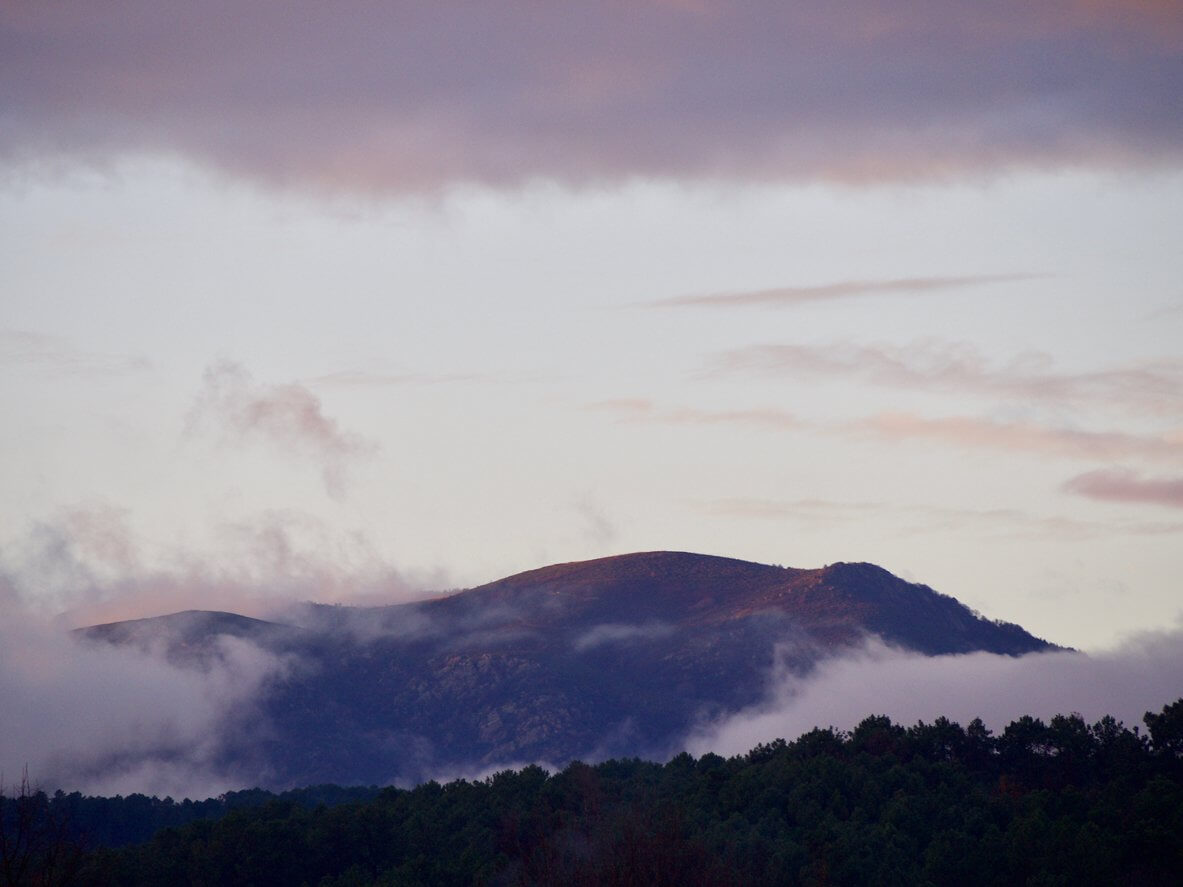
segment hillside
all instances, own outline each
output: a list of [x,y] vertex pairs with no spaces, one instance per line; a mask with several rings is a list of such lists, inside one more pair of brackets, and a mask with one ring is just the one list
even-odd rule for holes
[[952,598],[868,564],[836,564],[810,571],[688,553],[650,552],[544,567],[441,598],[377,608],[309,606],[299,614],[298,625],[281,625],[224,614],[184,614],[81,630],[91,640],[144,643],[154,633],[180,661],[217,653],[212,640],[222,633],[249,640],[298,664],[266,686],[249,730],[237,730],[225,749],[226,766],[250,763],[268,785],[407,782],[444,771],[539,760],[557,763],[613,756],[666,756],[698,720],[759,703],[774,665],[802,672],[873,634],[894,645],[928,654],[982,651],[1013,655],[1056,648],[1016,626],[985,620]]

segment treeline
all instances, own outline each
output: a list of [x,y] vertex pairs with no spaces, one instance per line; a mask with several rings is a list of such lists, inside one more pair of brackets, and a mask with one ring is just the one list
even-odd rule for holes
[[[965,728],[943,719],[906,728],[883,717],[869,717],[850,733],[816,729],[789,743],[779,739],[735,758],[681,754],[665,764],[617,759],[594,766],[575,763],[553,776],[534,766],[474,782],[428,783],[411,790],[385,789],[370,798],[313,806],[295,799],[252,795],[260,804],[227,805],[219,817],[167,828],[142,845],[93,849],[78,856],[63,882],[85,885],[307,885],[311,887],[356,887],[360,885],[593,885],[888,884],[977,885],[1178,884],[1183,867],[1183,699],[1145,717],[1146,733],[1107,718],[1089,726],[1077,715],[1015,721],[995,737],[977,719]],[[47,811],[63,796],[45,799]]]
[[256,807],[275,802],[288,803],[310,808],[371,800],[381,792],[378,787],[341,787],[334,785],[321,785],[275,793],[256,788],[229,792],[210,799],[176,801],[170,797],[162,799],[137,793],[126,796],[106,797],[84,796],[78,792],[68,793],[59,792],[34,802],[44,805],[46,816],[61,823],[73,839],[92,848],[121,846],[146,842],[162,829],[180,827],[196,821],[218,819],[237,809]]

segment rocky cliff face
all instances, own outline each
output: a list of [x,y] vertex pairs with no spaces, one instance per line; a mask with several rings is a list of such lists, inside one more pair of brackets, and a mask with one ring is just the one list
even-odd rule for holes
[[114,643],[163,643],[180,662],[217,654],[216,637],[226,633],[290,658],[295,665],[266,686],[253,717],[261,717],[266,728],[238,731],[225,747],[226,761],[258,760],[263,781],[271,785],[411,781],[438,772],[538,760],[560,763],[577,757],[667,755],[697,720],[758,703],[774,664],[801,672],[873,634],[894,645],[928,654],[986,651],[1014,655],[1054,648],[1017,626],[985,620],[952,598],[868,564],[835,564],[819,570],[791,569],[688,553],[652,552],[550,566],[430,601],[379,608],[308,607],[291,626],[223,614],[185,614],[83,629],[84,638]]

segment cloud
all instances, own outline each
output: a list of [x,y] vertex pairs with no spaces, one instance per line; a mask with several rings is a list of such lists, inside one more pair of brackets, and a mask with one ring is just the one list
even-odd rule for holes
[[713,515],[743,519],[789,521],[814,529],[822,525],[829,527],[863,523],[874,518],[890,520],[894,533],[904,536],[965,530],[983,534],[990,538],[1009,537],[1028,539],[1035,537],[1081,540],[1108,538],[1118,535],[1159,535],[1183,533],[1183,523],[1162,521],[1093,521],[1064,516],[1031,514],[1017,509],[959,509],[880,502],[842,502],[814,499],[786,500],[735,497],[697,502],[698,509]]
[[1101,469],[1076,476],[1064,483],[1064,489],[1075,494],[1106,501],[1154,504],[1183,509],[1183,478],[1144,478],[1126,468]]
[[641,640],[647,640],[667,637],[674,633],[674,627],[662,622],[649,622],[642,624],[614,623],[605,623],[594,626],[577,638],[573,646],[575,651],[582,652],[599,646],[631,643]]
[[533,605],[520,605],[469,597],[456,599],[437,607],[432,602],[452,598],[453,591],[431,594],[420,592],[409,599],[386,606],[353,606],[367,601],[349,601],[340,606],[299,603],[274,611],[275,618],[313,632],[346,636],[356,643],[367,644],[379,639],[436,641],[441,649],[465,652],[477,648],[497,647],[535,636],[537,631],[532,618],[536,613],[533,607],[556,608],[562,605],[554,600],[535,601]]
[[257,782],[266,775],[246,766],[228,767],[221,757],[226,744],[240,730],[262,731],[251,701],[266,681],[285,672],[286,662],[244,642],[223,636],[214,658],[203,667],[180,667],[154,652],[78,641],[8,606],[0,623],[0,709],[8,714],[0,720],[0,770],[9,778],[27,766],[32,779],[42,786],[102,794],[135,792],[201,798]]
[[1157,710],[1180,696],[1179,674],[1183,674],[1183,630],[1134,636],[1115,649],[1091,654],[1072,652],[1032,654],[1017,658],[984,653],[931,657],[894,650],[873,639],[852,655],[826,660],[805,677],[781,668],[773,674],[767,700],[757,707],[703,725],[688,740],[685,747],[696,755],[710,751],[726,755],[744,753],[759,743],[778,738],[792,739],[818,726],[849,730],[870,714],[885,714],[904,725],[943,716],[964,724],[978,716],[995,731],[1025,714],[1047,719],[1058,713],[1078,712],[1091,723],[1108,713],[1128,724],[1140,724],[1143,712]]
[[984,418],[960,416],[929,418],[906,412],[886,412],[850,422],[832,423],[811,421],[775,407],[735,410],[713,410],[684,407],[663,407],[647,399],[609,399],[588,404],[584,409],[614,414],[622,421],[706,426],[719,425],[747,426],[769,431],[809,431],[893,440],[931,440],[958,446],[981,447],[1079,459],[1113,459],[1134,458],[1173,464],[1183,463],[1183,436],[1178,432],[1162,434],[1137,434],[1113,431],[1092,431],[1043,425],[1027,422],[1006,422]]
[[578,516],[582,525],[584,537],[592,544],[601,548],[606,547],[618,537],[618,530],[601,504],[588,492],[579,497],[572,503],[572,507]]
[[929,439],[958,445],[1030,452],[1074,458],[1099,459],[1137,458],[1170,463],[1183,463],[1183,438],[1179,435],[1140,435],[1121,432],[1097,432],[1045,426],[1022,422],[1005,422],[969,417],[927,418],[908,413],[883,413],[848,425],[855,433],[864,433],[887,439]]
[[1157,321],[1166,318],[1171,318],[1183,316],[1183,302],[1175,302],[1152,311],[1146,314],[1142,319],[1146,321]]
[[505,0],[490,4],[259,2],[202,4],[124,0],[105,4],[8,3],[0,22],[0,155],[19,164],[149,153],[177,155],[267,184],[359,193],[418,192],[460,181],[510,185],[541,178],[576,184],[650,177],[714,180],[900,180],[1029,167],[1177,165],[1183,155],[1183,74],[1178,63],[1183,26],[1172,2],[925,0],[896,4],[704,0],[691,4],[657,0],[576,5]]
[[923,277],[877,280],[848,281],[812,286],[793,286],[745,291],[727,291],[696,295],[686,295],[646,303],[652,307],[786,307],[810,302],[825,301],[872,295],[912,294],[930,291],[939,291],[1034,279],[1040,276],[1031,274],[1008,274],[1004,275],[981,275],[954,277]]
[[386,604],[424,598],[424,589],[447,587],[448,579],[441,573],[411,577],[390,564],[362,532],[334,529],[307,515],[288,511],[270,511],[244,521],[226,522],[212,528],[216,550],[206,551],[180,544],[146,543],[131,530],[131,513],[102,504],[64,510],[31,526],[27,533],[5,540],[0,547],[0,598],[25,611],[74,626],[170,613],[188,609],[225,610],[264,618],[289,609],[293,602],[313,600],[323,603]]
[[[99,505],[68,510],[32,526],[27,534],[0,543],[0,712],[0,774],[10,778],[27,765],[34,781],[46,787],[106,794],[137,792],[201,797],[268,781],[269,775],[260,757],[270,728],[257,705],[270,682],[309,666],[305,661],[265,650],[245,640],[224,636],[214,644],[212,657],[170,658],[163,638],[139,637],[135,645],[115,646],[76,639],[66,628],[194,609],[224,610],[267,618],[295,616],[310,629],[350,628],[364,622],[371,639],[379,633],[404,637],[440,629],[412,608],[358,612],[349,607],[300,607],[297,601],[385,604],[424,598],[419,586],[385,562],[361,534],[331,529],[304,515],[277,511],[215,528],[217,553],[200,552],[180,545],[145,544],[131,529],[133,515],[125,510]],[[460,627],[472,629],[475,615]]]
[[590,411],[614,413],[623,421],[640,421],[679,425],[696,425],[705,426],[734,424],[753,426],[770,430],[797,430],[808,426],[801,420],[789,412],[773,408],[719,410],[684,407],[664,408],[647,399],[637,398],[602,400],[587,404],[584,408]]
[[349,461],[371,453],[377,448],[373,443],[341,430],[335,421],[324,414],[319,398],[306,388],[297,384],[262,386],[255,384],[247,370],[237,363],[222,361],[207,368],[203,377],[203,386],[190,413],[186,430],[191,435],[213,426],[225,441],[236,442],[261,440],[283,451],[311,457],[320,464],[325,490],[334,498],[343,498],[345,489],[345,466]]
[[1050,355],[1037,352],[1022,354],[1003,366],[994,366],[975,348],[962,344],[922,341],[907,346],[835,344],[827,345],[779,344],[756,345],[724,352],[714,359],[706,371],[713,374],[758,373],[778,376],[839,378],[901,388],[969,393],[1067,405],[1092,404],[1158,415],[1180,415],[1183,411],[1183,362],[1173,359],[1084,372],[1057,371]]
[[486,378],[476,374],[446,374],[406,373],[374,373],[362,371],[339,371],[307,380],[309,384],[361,388],[368,388],[413,385],[428,385],[477,381]]
[[14,330],[0,330],[0,365],[11,371],[24,370],[55,378],[114,376],[133,374],[149,369],[151,365],[144,357],[93,352],[79,348],[66,339],[34,332]]

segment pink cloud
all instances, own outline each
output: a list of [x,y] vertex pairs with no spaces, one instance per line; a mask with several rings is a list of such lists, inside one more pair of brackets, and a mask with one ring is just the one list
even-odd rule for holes
[[902,388],[970,393],[1070,405],[1101,404],[1136,412],[1183,415],[1183,361],[1164,360],[1085,372],[1057,371],[1051,357],[1039,352],[1023,354],[1004,365],[993,365],[979,351],[968,345],[928,341],[905,346],[836,344],[826,345],[777,344],[751,346],[719,354],[707,372],[729,374],[744,371],[772,375],[831,377]]
[[1078,458],[1103,459],[1137,458],[1183,464],[1183,441],[1176,436],[1137,435],[1119,432],[1097,432],[1051,427],[1019,422],[1004,422],[968,417],[927,418],[908,413],[883,413],[850,425],[851,430],[890,439],[928,439],[965,446],[987,447]]
[[223,438],[234,441],[261,440],[283,450],[312,457],[320,463],[326,491],[338,499],[344,494],[344,467],[349,460],[374,452],[374,444],[341,430],[335,421],[324,414],[319,398],[306,388],[297,384],[257,386],[243,366],[224,361],[208,367],[203,378],[203,387],[189,416],[188,429],[190,433],[212,425],[221,431]]
[[1177,62],[1183,37],[1177,5],[1170,2],[963,0],[751,2],[640,0],[591,4],[487,3],[443,4],[258,0],[254,3],[121,0],[102,4],[8,3],[0,17],[0,155],[16,160],[105,159],[125,153],[162,152],[274,185],[378,193],[433,190],[457,180],[509,185],[545,177],[576,184],[638,177],[763,180],[896,180],[1025,167],[1177,165],[1183,156],[1183,72]]
[[1064,483],[1064,489],[1075,494],[1106,501],[1154,504],[1183,509],[1183,478],[1144,478],[1129,469],[1101,469],[1076,476]]
[[1137,434],[1113,431],[1091,431],[1042,425],[1026,422],[1008,422],[965,416],[929,418],[906,412],[886,412],[845,424],[831,424],[811,421],[781,409],[761,408],[726,410],[683,407],[664,407],[650,400],[622,398],[588,404],[585,409],[613,414],[621,421],[689,425],[737,425],[772,431],[806,431],[874,437],[889,440],[930,440],[958,446],[998,449],[1078,459],[1121,459],[1132,458],[1183,465],[1183,437],[1178,432],[1170,434]]

